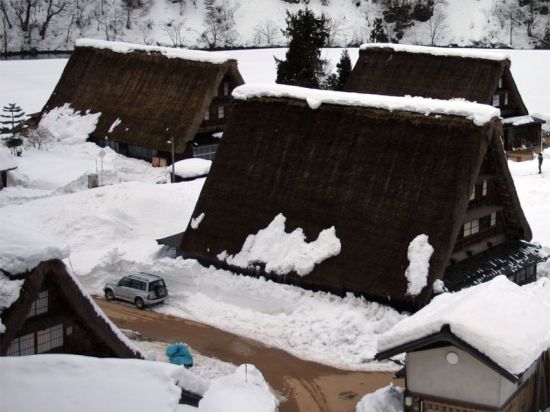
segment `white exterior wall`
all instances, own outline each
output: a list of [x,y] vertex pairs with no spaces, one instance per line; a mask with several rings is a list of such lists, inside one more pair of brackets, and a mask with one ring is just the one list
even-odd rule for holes
[[[406,360],[407,386],[409,391],[427,395],[496,407],[501,407],[506,400],[515,392],[517,386],[469,354],[453,346],[415,352],[407,353]],[[458,355],[458,361],[454,366],[448,362],[446,356],[451,350]]]

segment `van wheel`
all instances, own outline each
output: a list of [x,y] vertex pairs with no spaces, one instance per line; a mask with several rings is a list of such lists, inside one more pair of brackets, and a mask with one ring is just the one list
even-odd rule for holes
[[110,301],[114,299],[115,297],[113,291],[111,289],[107,289],[106,291],[105,289],[105,296],[106,300]]
[[135,304],[138,309],[143,309],[145,305],[143,299],[139,297],[138,296],[135,300]]

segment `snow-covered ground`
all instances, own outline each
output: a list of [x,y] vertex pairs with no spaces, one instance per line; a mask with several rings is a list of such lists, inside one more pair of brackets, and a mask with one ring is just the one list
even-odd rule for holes
[[[101,148],[89,143],[63,140],[49,144],[47,150],[27,149],[17,161],[18,169],[10,173],[15,186],[0,191],[0,208],[3,217],[60,238],[72,247],[69,263],[89,293],[101,293],[105,280],[136,270],[143,270],[164,275],[170,291],[170,299],[157,310],[213,325],[285,350],[299,357],[343,368],[361,370],[385,370],[394,368],[393,364],[372,362],[379,336],[405,316],[388,307],[350,296],[342,298],[326,293],[316,293],[289,286],[203,267],[194,261],[169,258],[154,240],[182,230],[186,227],[205,179],[175,184],[155,184],[166,178],[166,169],[152,167],[145,162],[123,157],[106,148],[102,168],[99,155]],[[21,104],[28,113],[40,110],[57,82],[67,60],[1,61],[0,66],[0,105],[10,102]],[[547,150],[542,175],[537,174],[536,162],[509,163],[523,207],[533,231],[535,241],[550,248],[550,154]],[[550,71],[550,52],[511,51],[514,74],[529,110],[550,114],[550,84],[542,73]],[[276,77],[273,55],[282,56],[285,49],[230,51],[239,62],[245,81],[272,83]],[[105,186],[87,191],[87,174],[101,172]],[[324,52],[334,63],[341,51],[335,49]],[[550,276],[550,266],[539,264],[539,272]],[[353,59],[357,59],[357,48],[350,51]]]

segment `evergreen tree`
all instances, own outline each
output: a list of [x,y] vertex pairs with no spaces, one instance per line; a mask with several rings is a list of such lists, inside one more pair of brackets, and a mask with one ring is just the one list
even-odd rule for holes
[[389,42],[389,38],[384,26],[383,21],[381,18],[375,18],[374,22],[374,26],[370,33],[370,41],[374,43],[385,43]]
[[6,130],[7,132],[12,134],[12,137],[14,137],[17,130],[21,125],[24,120],[25,112],[19,106],[14,103],[9,103],[8,105],[3,107],[2,113],[0,115],[0,123],[2,126],[2,131]]
[[336,74],[331,74],[327,79],[325,88],[333,90],[341,91],[344,87],[347,80],[348,79],[352,69],[351,64],[351,60],[347,49],[344,49],[341,54],[340,59],[336,66],[337,70]]
[[326,45],[329,35],[328,24],[327,18],[322,14],[319,18],[310,10],[307,8],[304,10],[299,10],[296,14],[292,14],[287,11],[287,19],[286,17],[287,28],[283,33],[289,40],[289,45],[285,60],[280,60],[275,58],[277,66],[277,83],[301,86],[305,87],[316,88],[320,87],[323,63],[320,57],[321,53],[321,48]]

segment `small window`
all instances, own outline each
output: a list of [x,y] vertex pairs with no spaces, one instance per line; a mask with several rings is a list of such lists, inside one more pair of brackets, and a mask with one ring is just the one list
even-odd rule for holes
[[42,314],[48,313],[48,290],[39,293],[36,299],[32,304],[30,309],[27,315],[27,319],[28,318]]
[[475,188],[476,190],[475,185],[470,196],[470,200],[474,200],[476,196],[476,192]]
[[229,84],[228,82],[224,82],[223,86],[224,92],[224,96],[230,95],[229,94]]
[[504,106],[507,106],[509,101],[508,98],[508,93],[505,93],[504,96]]
[[204,120],[206,121],[210,120],[210,114],[209,107],[204,114]]
[[218,109],[218,117],[219,119],[223,119],[225,114],[224,107],[225,106],[219,106]]
[[19,337],[15,338],[11,343],[6,353],[7,356],[22,356],[31,355],[35,354],[35,348],[34,333],[29,334]]
[[134,289],[141,290],[146,290],[146,283],[138,280],[132,279],[131,282],[130,287]]
[[482,196],[486,196],[487,194],[488,184],[487,180],[483,180],[482,187]]
[[73,327],[71,326],[67,326],[65,330],[65,335],[68,336],[72,335],[73,333]]
[[502,88],[503,86],[503,80],[504,79],[500,78],[498,86],[498,88]]
[[496,93],[493,97],[492,105],[495,107],[500,107],[500,96],[497,94]]
[[496,220],[497,216],[496,212],[493,212],[491,215],[490,222],[490,226],[495,226],[496,224]]
[[37,353],[43,353],[59,347],[63,346],[63,325],[60,324],[41,331],[37,331]]
[[479,232],[479,221],[478,219],[471,221],[471,234],[474,234]]
[[463,229],[463,236],[466,237],[475,234],[479,232],[479,219],[478,221],[477,219],[470,222],[465,223]]

